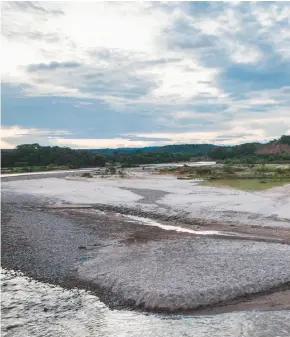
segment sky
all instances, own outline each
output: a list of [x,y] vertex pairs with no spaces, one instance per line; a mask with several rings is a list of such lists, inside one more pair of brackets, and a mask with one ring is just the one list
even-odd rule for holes
[[228,145],[257,141],[267,141],[290,133],[290,3],[284,2],[59,2],[2,2],[2,35],[1,130],[2,148],[12,148],[19,144],[30,143],[78,148],[137,147],[189,143],[209,143]]

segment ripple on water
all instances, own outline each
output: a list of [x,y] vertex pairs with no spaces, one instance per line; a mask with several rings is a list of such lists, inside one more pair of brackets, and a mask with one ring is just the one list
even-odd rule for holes
[[21,274],[10,271],[1,270],[2,294],[2,336],[12,337],[56,337],[109,337],[113,336],[124,337],[176,336],[217,337],[290,337],[290,311],[277,311],[259,312],[253,311],[232,313],[210,316],[172,315],[162,315],[144,314],[132,311],[121,310],[110,310],[96,297],[83,290],[65,290],[60,287],[46,284],[29,279]]

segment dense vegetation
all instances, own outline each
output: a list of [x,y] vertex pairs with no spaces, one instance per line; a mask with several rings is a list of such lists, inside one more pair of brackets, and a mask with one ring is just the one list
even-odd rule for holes
[[280,139],[279,141],[281,144],[285,144],[290,145],[290,136],[283,135]]
[[[250,164],[252,163],[275,162],[280,163],[286,162],[290,162],[290,136],[283,136],[278,140],[274,140],[266,144],[256,143],[247,143],[239,145],[233,146],[218,146],[209,151],[208,155],[211,159],[219,161],[224,161],[227,163],[235,164],[236,163],[246,163]],[[279,147],[279,150],[276,149]]]
[[152,152],[156,150],[154,149],[159,149],[162,147],[144,147],[142,148],[121,148],[113,149],[109,148],[99,149],[88,149],[89,152],[96,153],[107,156],[108,155],[127,154],[132,154],[136,153],[136,151],[140,150],[143,152]]
[[[59,147],[41,146],[38,144],[28,144],[20,145],[14,150],[7,151],[3,149],[1,160],[2,168],[8,168],[23,172],[41,170],[49,170],[59,168],[75,168],[105,166],[107,164],[112,165],[119,165],[126,167],[148,164],[179,162],[193,160],[211,160],[220,161],[230,164],[246,163],[249,164],[270,162],[283,163],[290,163],[290,136],[283,136],[278,140],[271,141],[267,144],[253,143],[247,143],[235,146],[216,146],[209,144],[195,144],[173,145],[158,147],[153,147],[138,149],[123,149],[85,150],[76,150],[65,147]],[[270,151],[274,147],[276,152]],[[263,153],[258,154],[262,149]],[[282,150],[277,151],[277,147]]]
[[24,172],[37,170],[37,168],[42,168],[42,170],[48,169],[65,168],[77,168],[99,166],[105,166],[105,157],[98,154],[90,153],[85,150],[74,150],[69,148],[56,146],[52,147],[48,146],[43,147],[38,144],[25,144],[17,146],[16,150],[12,151],[2,151],[1,160],[2,168],[21,168],[17,171],[22,171]]
[[275,162],[279,163],[290,162],[290,150],[279,153],[271,153],[271,149],[262,154],[256,153],[260,150],[270,145],[278,144],[283,145],[290,145],[290,136],[283,135],[280,139],[271,141],[267,144],[256,143],[249,143],[233,146],[215,146],[212,144],[189,144],[171,145],[159,147],[148,147],[137,149],[122,148],[116,149],[91,150],[89,151],[105,154],[108,160],[114,163],[118,162],[125,165],[157,163],[185,161],[193,159],[197,159],[223,161],[233,164],[238,163],[252,163]]
[[124,167],[137,166],[135,165],[150,164],[167,163],[176,162],[189,161],[192,155],[184,153],[178,153],[156,152],[141,152],[140,150],[135,153],[129,154],[116,154],[106,157],[109,163],[119,164]]
[[[243,156],[233,156],[224,158],[223,162],[227,164],[237,164],[242,163],[250,164],[277,163],[282,163],[280,164],[286,163],[290,163],[290,152],[286,152],[288,153],[274,154],[255,154]],[[217,159],[218,162],[221,159]]]
[[149,153],[148,152],[152,153],[156,152],[161,153],[172,153],[176,154],[177,153],[188,154],[196,156],[201,156],[206,154],[215,147],[213,144],[180,144],[176,145],[168,145],[159,147],[155,147],[133,148],[129,148],[107,149],[91,149],[88,151],[106,155],[129,154],[133,154],[137,151],[144,153]]

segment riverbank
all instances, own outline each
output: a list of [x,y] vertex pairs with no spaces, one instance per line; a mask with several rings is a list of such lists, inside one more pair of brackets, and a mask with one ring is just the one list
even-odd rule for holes
[[[112,308],[127,307],[143,310],[162,312],[217,312],[224,310],[243,310],[247,302],[247,308],[264,309],[268,310],[272,306],[286,310],[289,292],[282,293],[288,286],[290,276],[288,265],[290,250],[288,244],[272,243],[273,239],[280,240],[288,230],[281,229],[284,233],[273,238],[274,230],[279,234],[280,229],[274,228],[255,233],[255,228],[251,228],[251,232],[243,233],[238,230],[242,226],[222,228],[216,223],[216,229],[257,237],[247,239],[247,237],[238,238],[210,235],[199,235],[143,224],[135,218],[129,218],[118,213],[113,209],[96,209],[87,205],[67,205],[49,196],[43,197],[9,192],[4,190],[2,197],[2,263],[6,268],[20,270],[35,279],[68,287],[80,287],[93,291],[107,304]],[[161,224],[190,229],[197,231],[213,230],[215,224],[192,224],[186,226],[175,218],[173,223],[161,219]],[[266,299],[261,303],[261,293]]]

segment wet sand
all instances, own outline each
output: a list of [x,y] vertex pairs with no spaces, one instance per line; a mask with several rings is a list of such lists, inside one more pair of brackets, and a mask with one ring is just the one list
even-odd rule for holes
[[274,291],[264,294],[259,294],[250,296],[247,298],[235,300],[230,303],[224,305],[220,307],[202,310],[199,311],[200,314],[218,314],[235,311],[261,310],[290,310],[290,285],[286,285],[280,288],[283,290]]

